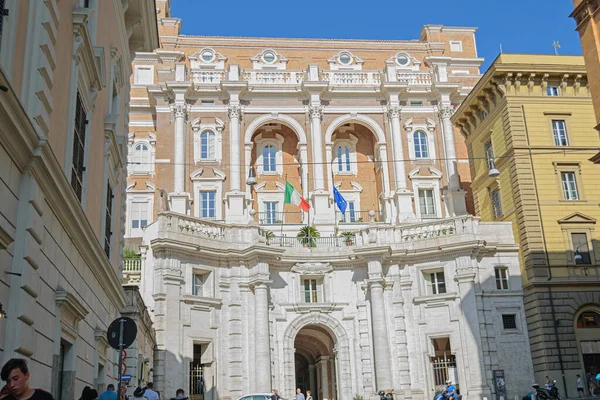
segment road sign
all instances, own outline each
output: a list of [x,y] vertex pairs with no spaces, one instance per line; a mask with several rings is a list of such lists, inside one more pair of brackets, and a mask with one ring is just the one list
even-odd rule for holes
[[131,318],[125,317],[121,317],[114,320],[109,327],[107,333],[107,338],[110,346],[115,349],[119,350],[119,334],[120,322],[123,321],[123,348],[128,348],[134,341],[137,335],[137,327],[135,323]]
[[127,381],[127,382],[131,380],[131,375],[125,374],[123,374],[121,378],[122,381]]

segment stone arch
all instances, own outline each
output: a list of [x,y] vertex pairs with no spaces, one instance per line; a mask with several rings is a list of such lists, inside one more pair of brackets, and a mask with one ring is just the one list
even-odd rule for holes
[[290,116],[275,113],[273,114],[266,114],[258,117],[251,122],[246,129],[244,138],[245,144],[252,144],[252,135],[263,125],[270,122],[280,122],[288,126],[291,130],[295,132],[298,138],[298,145],[307,145],[307,139],[306,134],[300,123]]
[[376,138],[378,144],[385,143],[386,141],[384,132],[380,125],[376,121],[370,117],[360,114],[346,114],[348,115],[343,115],[337,118],[331,123],[327,129],[325,136],[325,143],[332,143],[332,137],[336,129],[345,123],[357,121],[361,123],[370,129],[374,134]]
[[283,356],[284,360],[283,393],[283,398],[293,398],[295,394],[295,368],[294,345],[295,338],[301,329],[309,325],[316,325],[325,328],[335,340],[337,349],[337,356],[339,364],[339,392],[338,397],[342,400],[348,400],[353,397],[351,357],[350,340],[341,322],[329,315],[321,313],[314,312],[299,316],[288,325],[283,335]]

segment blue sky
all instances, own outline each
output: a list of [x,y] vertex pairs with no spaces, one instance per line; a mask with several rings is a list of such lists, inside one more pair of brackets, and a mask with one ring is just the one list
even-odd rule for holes
[[476,36],[479,54],[486,59],[482,73],[499,52],[501,42],[505,53],[553,53],[552,43],[555,39],[560,42],[559,54],[581,54],[580,43],[573,19],[568,18],[573,6],[571,0],[505,0],[501,1],[483,0],[434,0],[424,1],[388,0],[381,1],[329,0],[257,0],[253,1],[229,0],[214,1],[198,0],[172,0],[172,13],[183,20],[182,34],[193,35],[247,36],[374,39],[418,39],[420,28],[425,24],[438,24],[460,26],[473,26],[479,28]]

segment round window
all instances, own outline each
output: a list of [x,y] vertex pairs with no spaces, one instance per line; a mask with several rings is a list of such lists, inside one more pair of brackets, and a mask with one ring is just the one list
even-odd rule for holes
[[410,59],[409,56],[403,53],[397,55],[396,60],[397,64],[401,66],[406,66],[410,63]]
[[269,51],[270,52],[265,52],[263,55],[263,61],[270,64],[273,63],[276,59],[276,57],[274,53]]
[[211,62],[213,61],[215,57],[214,53],[210,50],[205,50],[201,53],[201,57],[204,62]]
[[352,62],[352,58],[350,54],[346,53],[342,53],[339,57],[339,62],[344,65],[348,65]]

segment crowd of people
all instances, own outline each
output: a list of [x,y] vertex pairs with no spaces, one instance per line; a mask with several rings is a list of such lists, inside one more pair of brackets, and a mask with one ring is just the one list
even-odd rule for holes
[[[30,387],[30,381],[31,375],[26,360],[18,358],[12,358],[3,367],[0,374],[0,378],[5,383],[0,392],[0,400],[54,400],[53,396],[48,392],[44,390]],[[89,386],[85,386],[78,400],[132,400],[136,399],[155,400],[162,400],[159,392],[154,390],[152,382],[148,382],[145,387],[138,387],[134,389],[132,395],[128,395],[128,388],[125,384],[121,386],[121,392],[118,397],[113,383],[106,385],[106,390],[99,394],[97,390]],[[175,396],[170,400],[188,400],[183,389],[177,389]]]

